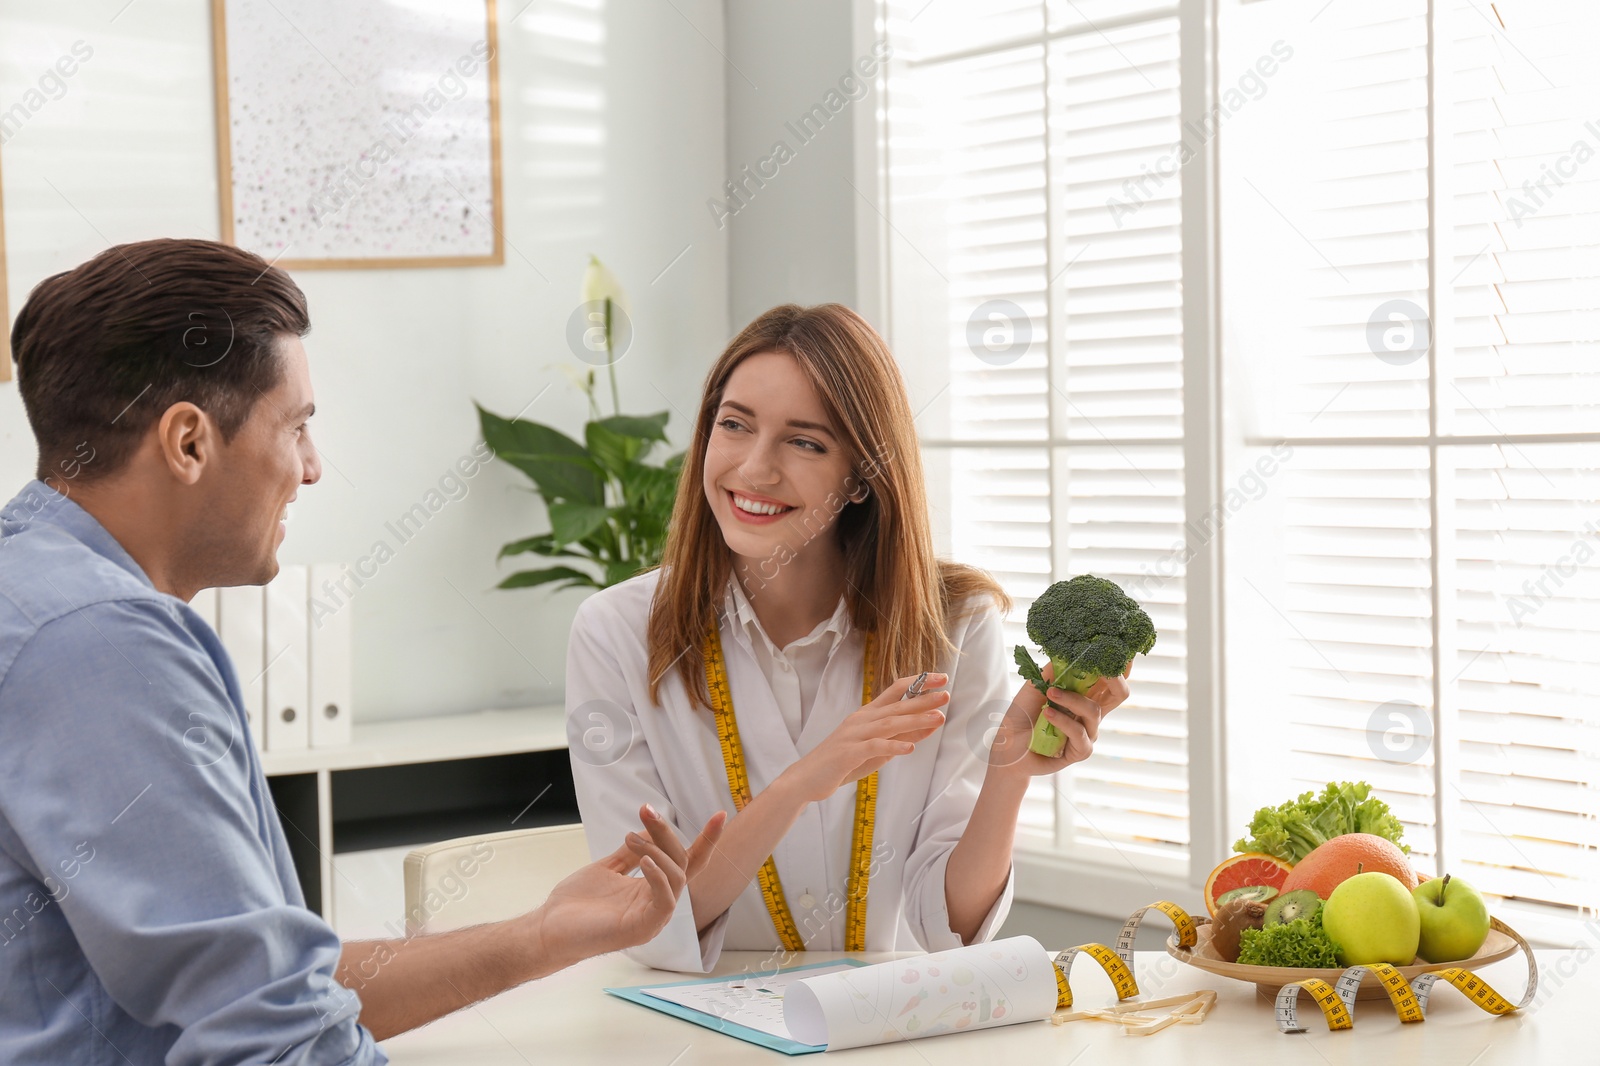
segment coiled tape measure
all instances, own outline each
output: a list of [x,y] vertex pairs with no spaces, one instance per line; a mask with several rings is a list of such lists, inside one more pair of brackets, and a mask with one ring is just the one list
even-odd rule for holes
[[[1490,1014],[1502,1015],[1526,1008],[1537,995],[1538,970],[1528,941],[1498,919],[1491,918],[1491,927],[1515,940],[1529,964],[1527,986],[1519,1002],[1513,1003],[1473,972],[1455,965],[1422,974],[1410,982],[1393,965],[1349,966],[1332,985],[1316,977],[1283,985],[1275,999],[1277,1027],[1285,1034],[1306,1031],[1299,1019],[1297,1005],[1302,991],[1308,993],[1325,1017],[1330,1030],[1352,1029],[1356,995],[1366,974],[1370,971],[1379,979],[1402,1023],[1423,1021],[1432,989],[1440,980],[1459,989],[1471,1002]],[[1098,963],[1112,981],[1119,1002],[1140,994],[1133,972],[1133,947],[1139,926],[1152,909],[1164,915],[1175,926],[1168,945],[1191,950],[1197,943],[1197,923],[1185,910],[1170,901],[1158,901],[1131,913],[1117,936],[1115,949],[1095,942],[1064,950],[1054,958],[1058,1011],[1072,1008],[1073,996],[1069,981],[1072,964],[1079,955],[1086,955]]]
[[1168,901],[1158,901],[1136,911],[1127,919],[1117,937],[1115,949],[1096,943],[1085,944],[1062,951],[1054,959],[1058,995],[1057,1010],[1068,1009],[1073,1005],[1073,994],[1068,980],[1073,961],[1081,954],[1087,955],[1099,964],[1111,980],[1119,1001],[1138,995],[1139,991],[1133,972],[1133,947],[1138,928],[1149,911],[1156,910],[1168,918],[1175,927],[1174,936],[1178,944],[1185,948],[1193,947],[1197,941],[1197,927],[1195,921],[1179,906]]
[[1347,968],[1333,984],[1314,978],[1284,985],[1276,996],[1275,1011],[1280,1031],[1286,1033],[1305,1032],[1305,1026],[1298,1020],[1297,1003],[1302,990],[1308,992],[1325,1017],[1330,1031],[1352,1028],[1356,996],[1364,977],[1369,971],[1378,977],[1402,1023],[1423,1022],[1432,988],[1440,981],[1456,987],[1473,1003],[1488,1013],[1502,1015],[1526,1008],[1537,995],[1538,972],[1531,948],[1524,938],[1498,919],[1491,917],[1491,927],[1512,938],[1519,946],[1527,960],[1528,976],[1526,988],[1521,999],[1514,1004],[1473,972],[1455,965],[1422,974],[1409,983],[1395,967],[1382,963]]

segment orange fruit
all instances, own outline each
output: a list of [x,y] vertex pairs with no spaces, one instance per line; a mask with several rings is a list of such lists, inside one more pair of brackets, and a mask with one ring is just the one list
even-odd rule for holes
[[1397,845],[1385,838],[1373,834],[1351,833],[1331,838],[1314,849],[1296,864],[1280,888],[1280,893],[1309,888],[1325,901],[1340,883],[1359,872],[1385,872],[1397,878],[1409,893],[1419,882],[1409,860]]
[[1281,891],[1286,879],[1293,871],[1288,864],[1269,854],[1252,852],[1233,856],[1225,860],[1212,870],[1205,884],[1204,899],[1209,913],[1214,917],[1218,912],[1217,899],[1227,892],[1241,887],[1266,885]]

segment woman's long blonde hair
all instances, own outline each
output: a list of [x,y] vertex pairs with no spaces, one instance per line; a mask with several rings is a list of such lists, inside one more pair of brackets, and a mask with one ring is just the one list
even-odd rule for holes
[[843,503],[831,532],[843,547],[848,611],[855,628],[875,633],[879,690],[898,677],[933,667],[953,648],[947,628],[975,593],[988,593],[1002,611],[1010,611],[1010,600],[987,572],[934,558],[919,445],[903,379],[885,343],[866,321],[843,304],[783,305],[763,313],[734,338],[708,373],[692,439],[683,466],[648,625],[650,699],[659,705],[659,686],[674,667],[698,705],[710,706],[704,682],[703,643],[717,619],[733,561],[701,484],[709,438],[730,375],[744,359],[759,353],[782,352],[794,358],[819,395],[852,460],[854,484],[870,489],[863,502]]

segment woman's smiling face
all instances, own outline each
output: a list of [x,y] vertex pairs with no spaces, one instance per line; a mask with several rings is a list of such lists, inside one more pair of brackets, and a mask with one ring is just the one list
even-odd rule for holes
[[829,529],[848,501],[847,492],[858,487],[851,475],[852,462],[816,391],[793,356],[780,352],[765,352],[743,359],[729,376],[709,438],[703,474],[704,491],[730,550],[739,557],[760,561],[781,553],[785,547],[795,555]]

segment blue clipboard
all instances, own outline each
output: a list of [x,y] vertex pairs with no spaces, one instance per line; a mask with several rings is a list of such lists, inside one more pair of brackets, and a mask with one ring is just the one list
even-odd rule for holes
[[[688,985],[722,983],[737,975],[724,975],[676,982],[656,982],[645,985],[622,988],[603,988],[604,992],[738,1039],[790,1055],[800,1055],[826,1051],[826,1045],[811,1045],[775,1036],[741,1025],[702,1011],[648,995],[644,989],[678,987]],[[777,969],[772,973],[787,973],[843,964],[858,967],[870,965],[858,959],[846,958]]]

